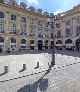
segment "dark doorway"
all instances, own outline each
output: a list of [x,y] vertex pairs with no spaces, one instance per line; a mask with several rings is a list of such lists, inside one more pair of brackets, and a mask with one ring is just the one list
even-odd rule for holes
[[43,44],[42,40],[39,40],[38,43],[38,50],[42,50]]
[[80,38],[76,40],[76,49],[80,51]]

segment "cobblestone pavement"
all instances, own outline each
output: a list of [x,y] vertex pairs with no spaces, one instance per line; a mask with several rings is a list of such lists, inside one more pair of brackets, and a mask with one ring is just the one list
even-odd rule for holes
[[[44,70],[48,69],[48,61],[50,64],[51,60],[51,54],[45,53],[35,54],[29,54],[13,55],[3,56],[2,54],[0,57],[0,73],[2,74],[4,69],[3,68],[4,65],[8,65],[9,67],[9,73],[4,75],[1,75],[0,78],[0,92],[80,92],[80,60],[80,52],[76,52],[76,50],[74,53],[69,51],[56,51],[55,56],[56,65],[50,71],[46,71]],[[22,72],[23,73],[19,73],[19,70],[21,70],[23,62],[24,63],[26,62],[27,64],[27,70]],[[38,69],[34,69],[35,66],[37,61],[41,62],[40,63],[40,67]],[[33,74],[35,75],[30,75],[29,77],[29,74]],[[42,73],[39,72],[43,71]],[[45,55],[46,57],[43,56]],[[39,73],[37,74],[38,71]],[[30,57],[31,55],[31,59]],[[24,58],[24,62],[23,60]],[[50,59],[50,63],[49,61]]]
[[43,76],[45,72],[38,74],[24,77],[8,81],[4,82],[0,82],[0,92],[80,92],[80,63],[75,63],[77,64],[68,65],[70,66],[61,67],[54,69],[56,68],[52,68],[52,70],[50,72],[46,73],[44,77],[41,76]]

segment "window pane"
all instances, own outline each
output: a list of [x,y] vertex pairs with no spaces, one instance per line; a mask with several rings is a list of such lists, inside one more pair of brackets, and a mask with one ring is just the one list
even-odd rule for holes
[[22,17],[21,20],[23,23],[26,23],[26,18]]
[[11,20],[17,21],[16,20],[16,16],[15,15],[11,15]]
[[0,12],[0,18],[4,18],[4,13],[2,12]]

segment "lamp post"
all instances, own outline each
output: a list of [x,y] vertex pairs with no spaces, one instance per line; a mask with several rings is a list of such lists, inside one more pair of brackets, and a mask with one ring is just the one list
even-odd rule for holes
[[[55,27],[55,22],[56,24],[55,20],[56,22],[54,14],[52,13],[51,12],[49,16],[47,16],[48,26],[49,24],[51,28],[54,29]],[[55,52],[54,41],[54,34],[53,37],[53,41],[52,54],[52,60],[51,65],[55,65],[55,54],[54,56]]]

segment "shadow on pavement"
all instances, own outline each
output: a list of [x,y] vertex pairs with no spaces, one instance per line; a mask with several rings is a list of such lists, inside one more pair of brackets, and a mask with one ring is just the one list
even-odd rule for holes
[[45,75],[47,75],[50,71],[53,66],[50,65],[50,66],[46,73],[38,80],[32,84],[31,83],[27,85],[26,85],[22,88],[21,88],[16,92],[37,92],[39,90],[43,92],[46,92],[48,87],[48,79],[47,78],[43,79]]
[[9,53],[4,52],[0,53],[0,57],[1,56],[13,55],[17,55],[28,54],[39,54],[44,53],[45,54],[46,53],[51,54],[51,50],[37,50],[39,51],[35,50],[33,51],[12,51]]
[[79,51],[75,51],[63,50],[56,50],[56,54],[61,54],[63,57],[64,55],[76,57],[80,57],[80,52]]

